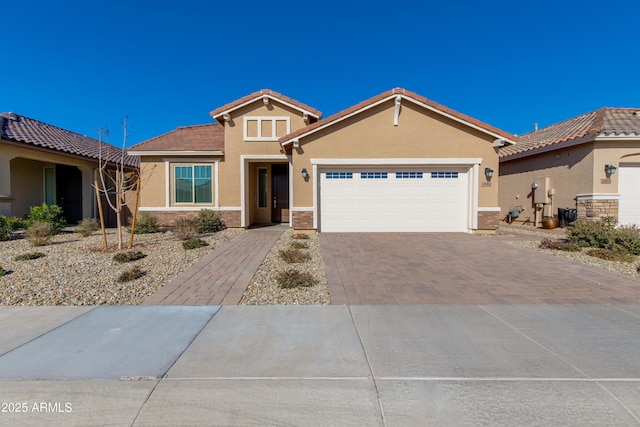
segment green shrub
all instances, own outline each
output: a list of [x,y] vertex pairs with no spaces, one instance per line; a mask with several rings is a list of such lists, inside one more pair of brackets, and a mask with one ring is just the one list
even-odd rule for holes
[[0,266],[0,277],[1,277],[7,274],[7,271],[3,268]]
[[113,256],[113,260],[120,263],[123,263],[135,261],[143,258],[147,256],[146,255],[140,251],[130,251],[126,252],[122,252],[118,253]]
[[36,221],[28,227],[26,233],[26,237],[29,242],[34,246],[42,246],[46,245],[51,241],[51,237],[54,233],[54,228],[51,223],[47,222],[40,221]]
[[0,215],[0,241],[5,241],[10,240],[11,236],[11,229],[8,224],[7,219],[7,218],[2,215]]
[[290,247],[294,249],[308,249],[309,247],[309,243],[301,241],[295,241],[291,243]]
[[197,238],[193,238],[183,242],[183,248],[186,250],[195,249],[207,246],[209,245],[207,242],[201,239]]
[[623,252],[615,251],[610,249],[600,248],[595,248],[593,249],[589,249],[587,252],[588,255],[592,256],[609,261],[625,262],[629,263],[635,261],[635,256],[631,254]]
[[569,241],[583,247],[605,247],[611,243],[611,235],[615,225],[611,225],[611,221],[593,221],[579,220],[570,224],[567,230],[567,237]]
[[635,255],[640,255],[640,229],[635,225],[627,225],[612,230],[612,236],[611,247],[614,251],[625,252]]
[[305,240],[309,240],[310,238],[308,234],[302,233],[295,233],[297,234],[293,234],[292,237],[294,239]]
[[45,256],[45,254],[40,252],[31,252],[33,253],[28,253],[16,256],[14,259],[16,261],[23,261],[37,259]]
[[280,256],[285,262],[290,263],[298,263],[310,260],[311,258],[309,254],[297,249],[289,248],[284,250],[280,250]]
[[158,218],[154,216],[147,212],[143,212],[136,218],[135,230],[135,234],[146,234],[155,233],[159,231]]
[[184,218],[177,221],[175,226],[171,230],[179,239],[183,241],[193,239],[198,233],[198,225],[195,219],[188,219]]
[[135,280],[144,276],[146,273],[143,271],[137,266],[133,266],[133,267],[127,270],[120,274],[117,280],[120,283],[131,282],[129,281]]
[[38,222],[45,222],[51,224],[52,234],[56,234],[65,227],[67,222],[60,207],[56,205],[48,205],[44,203],[39,206],[33,206],[29,208],[29,217],[28,222],[29,227]]
[[310,287],[314,286],[318,284],[318,280],[313,277],[310,273],[306,272],[301,272],[295,269],[289,269],[279,272],[276,276],[277,283],[280,287],[288,289],[302,287]]
[[565,240],[553,240],[548,238],[544,238],[540,244],[540,248],[545,249],[552,249],[573,252],[577,252],[581,251],[581,247],[575,243],[569,242]]
[[101,228],[97,219],[93,218],[85,218],[79,222],[77,226],[74,228],[74,232],[81,234],[84,237],[88,237],[92,235],[96,231]]
[[22,218],[14,217],[10,217],[8,218],[7,219],[7,223],[9,227],[12,231],[15,231],[21,229],[25,229],[27,228],[29,224],[28,220]]
[[203,209],[199,213],[196,219],[197,229],[200,234],[207,233],[213,233],[218,232],[224,230],[226,226],[217,213],[213,210]]

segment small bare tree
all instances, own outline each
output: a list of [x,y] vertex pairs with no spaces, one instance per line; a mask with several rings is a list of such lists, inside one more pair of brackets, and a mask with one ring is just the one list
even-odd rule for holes
[[[101,204],[100,195],[104,195],[110,209],[115,213],[117,230],[118,250],[123,250],[122,230],[124,221],[122,217],[124,208],[135,202],[134,213],[134,223],[140,188],[140,173],[138,168],[125,167],[125,150],[127,138],[127,116],[122,123],[123,137],[122,149],[118,158],[114,158],[110,163],[108,154],[104,152],[111,149],[109,142],[109,132],[107,128],[98,128],[99,138],[99,162],[98,179],[94,183],[98,197],[101,223],[105,248],[107,251],[107,245],[104,231],[105,227]],[[127,200],[124,195],[135,191],[136,196]],[[135,224],[131,224],[132,229],[129,246],[131,249],[133,238],[133,232]],[[106,138],[106,145],[102,140]]]

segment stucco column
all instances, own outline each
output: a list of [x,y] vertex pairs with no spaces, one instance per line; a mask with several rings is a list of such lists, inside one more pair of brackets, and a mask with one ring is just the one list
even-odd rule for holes
[[0,214],[8,217],[12,215],[11,210],[11,203],[12,199],[11,194],[11,182],[10,165],[11,157],[7,154],[0,153]]

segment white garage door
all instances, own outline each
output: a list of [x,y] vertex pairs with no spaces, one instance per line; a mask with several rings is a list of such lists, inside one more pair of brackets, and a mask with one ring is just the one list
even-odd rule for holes
[[620,165],[619,169],[618,188],[620,196],[619,203],[619,222],[621,225],[632,224],[640,225],[640,165]]
[[468,232],[468,168],[377,168],[341,168],[321,171],[320,182],[320,230],[326,232]]

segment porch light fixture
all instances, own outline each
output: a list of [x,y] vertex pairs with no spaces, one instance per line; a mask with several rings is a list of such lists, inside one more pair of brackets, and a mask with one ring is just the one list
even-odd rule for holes
[[605,170],[607,177],[609,177],[616,173],[617,168],[613,165],[606,164],[605,166]]
[[492,169],[487,167],[486,169],[485,167],[485,176],[487,180],[487,181],[491,181],[492,177],[494,173],[494,170]]
[[532,190],[536,190],[538,188],[538,184],[535,182],[531,184],[531,186]]
[[301,172],[302,174],[302,176],[305,180],[308,179],[309,175],[306,168],[303,168]]

